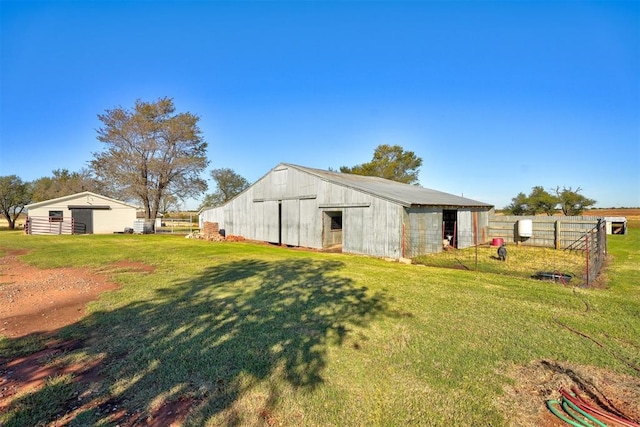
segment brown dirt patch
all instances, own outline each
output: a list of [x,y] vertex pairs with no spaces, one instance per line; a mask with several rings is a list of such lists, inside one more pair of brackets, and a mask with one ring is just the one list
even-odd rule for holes
[[[568,425],[551,413],[546,406],[547,400],[560,398],[559,390],[563,388],[567,390],[574,388],[593,406],[640,423],[640,378],[617,374],[600,368],[572,365],[550,360],[539,360],[525,366],[515,366],[508,370],[507,374],[515,383],[505,389],[505,394],[499,405],[508,416],[512,425],[527,426],[561,427]],[[612,426],[616,424],[606,424]]]
[[0,258],[0,334],[13,339],[37,332],[50,332],[78,321],[84,316],[85,305],[99,296],[103,292],[117,289],[119,286],[109,281],[107,276],[98,274],[87,269],[69,268],[39,269],[21,262],[17,256],[23,255],[25,251],[7,250],[4,257]]
[[591,209],[584,212],[584,216],[598,216],[621,217],[625,217],[629,220],[640,220],[640,208],[611,208],[607,209]]
[[[94,408],[104,420],[122,426],[177,426],[182,424],[192,405],[197,404],[191,399],[182,399],[175,402],[165,402],[150,411],[128,412],[117,402],[107,399],[97,392],[103,379],[100,373],[102,364],[107,362],[98,357],[89,362],[77,363],[60,362],[66,354],[82,349],[85,344],[77,340],[60,341],[55,338],[55,331],[80,320],[85,314],[85,304],[99,297],[102,292],[118,289],[118,285],[110,282],[108,276],[85,269],[75,268],[38,269],[20,261],[19,256],[28,252],[3,248],[5,255],[0,257],[0,335],[10,338],[18,338],[33,334],[49,339],[45,349],[14,359],[5,359],[0,356],[0,413],[10,408],[14,399],[29,392],[34,392],[43,386],[46,380],[68,374],[75,383],[81,384],[81,392],[69,403],[69,407],[50,426],[63,426],[72,424],[77,414]],[[145,263],[122,261],[113,264],[117,268],[139,273],[150,273],[155,269]]]

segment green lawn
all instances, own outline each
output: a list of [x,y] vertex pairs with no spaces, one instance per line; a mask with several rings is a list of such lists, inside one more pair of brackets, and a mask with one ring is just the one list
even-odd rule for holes
[[[41,389],[16,400],[0,418],[0,425],[46,424],[79,400],[109,401],[128,413],[143,417],[164,402],[188,401],[192,407],[185,425],[386,426],[425,425],[511,425],[498,402],[509,380],[506,369],[541,359],[605,368],[614,373],[640,376],[640,229],[631,229],[627,236],[610,236],[609,247],[613,260],[607,273],[608,289],[583,289],[501,274],[399,264],[366,257],[311,252],[247,243],[216,243],[159,235],[27,236],[17,232],[0,232],[0,247],[33,249],[23,260],[38,267],[83,266],[110,273],[123,287],[90,304],[86,319],[61,331],[61,338],[82,339],[82,347],[57,357],[54,364],[101,361],[100,382],[88,395],[70,377],[54,377]],[[0,354],[9,356],[36,349],[42,343],[32,337],[23,339],[0,339]],[[105,411],[87,410],[76,415],[71,425],[109,425]],[[157,267],[151,275],[119,270],[112,265],[119,260],[141,261]],[[592,338],[604,346],[560,326],[557,321]],[[506,263],[517,269],[517,258]]]

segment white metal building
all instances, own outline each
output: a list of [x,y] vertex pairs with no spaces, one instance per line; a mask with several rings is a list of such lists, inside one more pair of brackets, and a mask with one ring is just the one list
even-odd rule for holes
[[35,203],[26,206],[28,217],[25,226],[26,233],[31,234],[100,234],[118,232],[123,232],[127,228],[132,228],[136,219],[136,207],[120,201],[87,191],[84,192]]
[[444,240],[456,247],[462,248],[486,241],[489,215],[493,209],[492,205],[434,190],[375,177],[346,174],[281,163],[243,192],[223,206],[202,209],[199,219],[201,230],[205,222],[217,223],[226,235],[238,235],[248,239],[270,242],[277,244],[323,249],[339,247],[345,252],[400,259],[442,251]]

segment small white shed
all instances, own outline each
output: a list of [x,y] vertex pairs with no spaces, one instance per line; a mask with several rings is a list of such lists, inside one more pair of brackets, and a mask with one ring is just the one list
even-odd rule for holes
[[118,232],[123,232],[127,229],[132,229],[136,218],[136,206],[91,192],[84,192],[35,203],[26,206],[28,216],[24,231],[28,234],[102,234]]
[[604,217],[605,223],[606,221],[606,226],[607,234],[627,234],[627,217]]

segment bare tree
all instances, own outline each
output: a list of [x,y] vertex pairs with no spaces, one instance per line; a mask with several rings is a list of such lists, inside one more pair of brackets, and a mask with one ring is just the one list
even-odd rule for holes
[[198,125],[199,117],[189,113],[176,113],[172,98],[162,98],[155,102],[145,102],[138,100],[131,111],[120,107],[109,110],[98,116],[103,125],[98,131],[97,139],[107,145],[106,151],[93,154],[94,158],[90,163],[92,169],[98,178],[114,193],[127,200],[137,200],[143,205],[146,219],[154,219],[161,208],[161,202],[166,195],[171,194],[180,199],[198,196],[206,191],[207,183],[200,176],[209,163],[206,157],[207,144],[204,140]]

